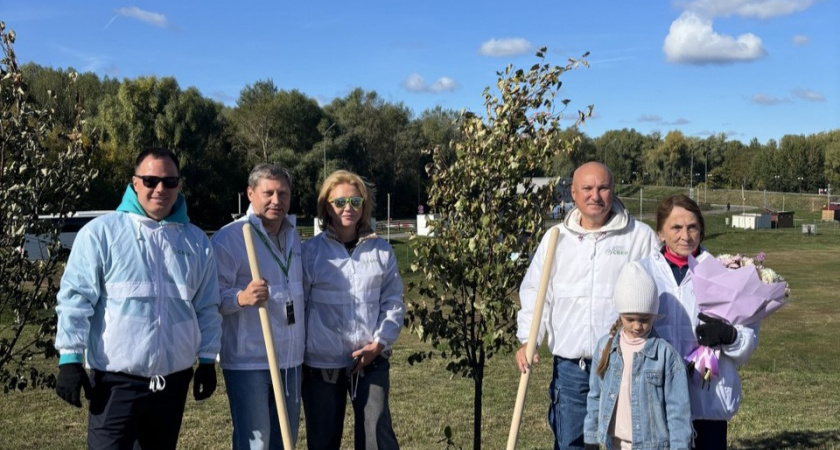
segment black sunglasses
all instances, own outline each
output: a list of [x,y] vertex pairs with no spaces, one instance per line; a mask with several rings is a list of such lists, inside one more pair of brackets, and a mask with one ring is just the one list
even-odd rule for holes
[[152,189],[156,188],[158,184],[162,182],[164,187],[168,189],[173,189],[178,187],[180,181],[180,177],[176,176],[163,177],[151,176],[134,175],[134,177],[141,178],[143,185],[147,188]]

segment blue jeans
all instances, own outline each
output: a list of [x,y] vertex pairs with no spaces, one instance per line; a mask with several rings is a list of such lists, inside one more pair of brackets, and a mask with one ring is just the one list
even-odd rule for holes
[[399,446],[393,429],[388,402],[390,385],[389,376],[390,365],[387,359],[380,356],[356,375],[347,376],[345,369],[320,369],[304,366],[303,398],[306,415],[306,428],[308,448],[312,450],[340,450],[347,398],[350,397],[354,412],[354,447],[358,450],[398,450]]
[[580,368],[580,359],[567,359],[554,356],[553,377],[549,389],[550,403],[548,413],[548,421],[554,433],[555,439],[554,450],[561,450],[579,448],[584,448],[583,429],[587,411],[586,404],[589,391],[589,378],[591,367],[591,360],[585,359],[585,369]]
[[[283,450],[283,443],[275,399],[269,370],[223,370],[227,393],[229,400],[233,426],[232,449],[237,450]],[[302,378],[301,365],[287,370],[280,369],[281,380],[293,445],[297,440],[300,416],[300,386]]]

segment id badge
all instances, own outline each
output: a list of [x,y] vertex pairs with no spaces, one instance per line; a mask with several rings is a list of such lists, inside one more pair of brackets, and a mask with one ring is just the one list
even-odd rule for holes
[[291,325],[295,324],[295,320],[294,305],[293,303],[291,300],[287,301],[285,307],[287,319],[287,325]]

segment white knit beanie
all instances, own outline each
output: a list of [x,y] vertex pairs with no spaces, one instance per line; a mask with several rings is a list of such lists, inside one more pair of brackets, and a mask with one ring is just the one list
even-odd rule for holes
[[637,262],[632,262],[623,266],[617,280],[613,297],[616,311],[620,314],[624,313],[647,314],[657,315],[659,307],[658,291],[653,277]]

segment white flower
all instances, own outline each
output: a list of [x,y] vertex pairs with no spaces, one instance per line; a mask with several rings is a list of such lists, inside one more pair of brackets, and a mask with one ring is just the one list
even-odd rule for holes
[[748,257],[744,256],[741,260],[741,267],[748,266],[753,266],[755,265],[754,260],[753,258]]

